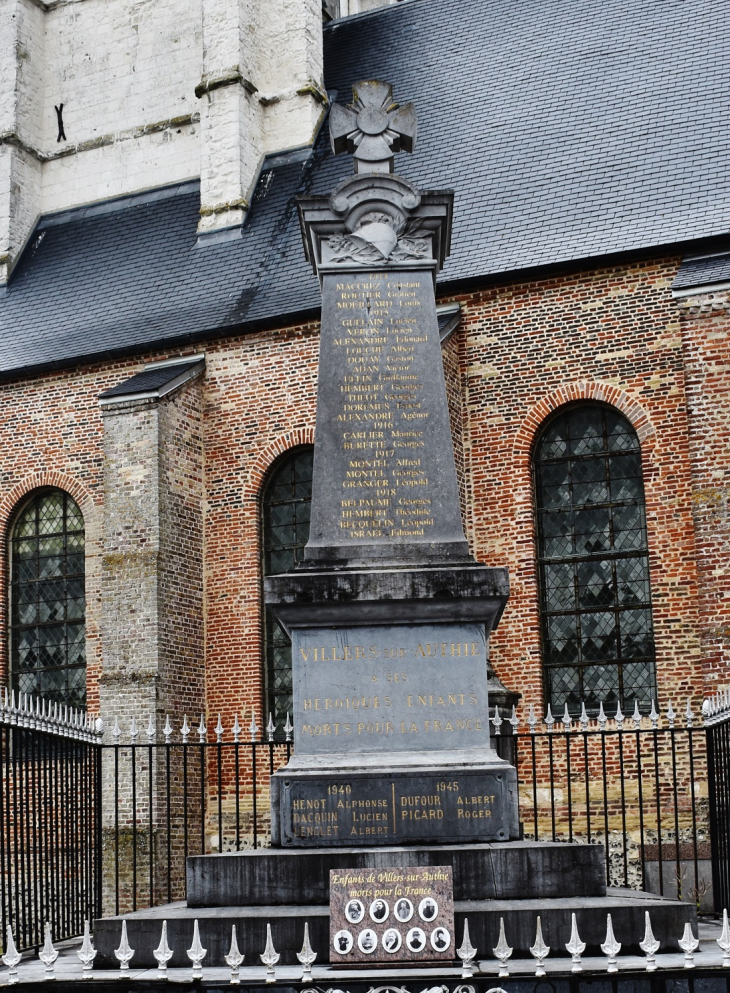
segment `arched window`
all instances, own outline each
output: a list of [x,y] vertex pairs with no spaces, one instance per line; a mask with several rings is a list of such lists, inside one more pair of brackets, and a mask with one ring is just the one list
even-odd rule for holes
[[37,492],[22,509],[11,531],[10,648],[11,685],[15,690],[79,708],[86,706],[84,521],[77,504],[65,492],[54,489]]
[[[276,463],[263,491],[263,575],[274,575],[292,570],[299,561],[309,537],[312,482],[313,449],[309,447],[294,450]],[[267,608],[265,614],[265,689],[267,712],[272,714],[277,725],[285,722],[287,713],[292,712],[292,667],[290,639],[276,621],[272,611]]]
[[640,445],[636,434],[629,422],[614,409],[595,403],[568,408],[549,422],[536,442],[535,463],[540,597],[546,701],[560,714],[566,702],[573,713],[584,699],[589,710],[596,710],[601,701],[613,708],[619,701],[624,712],[632,710],[635,700],[645,705],[655,693],[653,632]]

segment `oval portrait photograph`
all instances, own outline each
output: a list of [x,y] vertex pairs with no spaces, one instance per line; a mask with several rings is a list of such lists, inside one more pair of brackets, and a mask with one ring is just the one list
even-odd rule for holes
[[377,948],[378,939],[375,931],[369,928],[365,928],[360,934],[358,938],[358,946],[363,953],[370,954]]
[[406,898],[401,898],[396,901],[394,908],[394,915],[399,922],[404,923],[410,920],[414,912],[414,907],[411,901]]
[[371,919],[377,923],[381,923],[386,920],[389,914],[389,906],[387,902],[381,898],[374,900],[370,906],[369,912]]
[[402,942],[401,936],[398,930],[394,928],[389,928],[383,933],[382,940],[382,945],[386,952],[393,954],[400,949]]
[[444,927],[438,927],[432,932],[430,940],[432,947],[437,951],[444,951],[449,948],[451,941],[451,937],[449,931]]
[[432,897],[425,897],[419,904],[418,912],[421,919],[427,922],[432,922],[438,914],[438,905]]
[[356,899],[352,899],[345,905],[345,918],[352,924],[358,924],[363,920],[365,913],[365,907],[361,900]]
[[354,941],[353,936],[348,930],[340,930],[334,935],[333,944],[336,951],[337,952],[342,955],[347,954],[352,950]]
[[422,951],[426,946],[426,933],[419,927],[413,927],[408,932],[406,936],[406,947],[412,952],[417,953]]

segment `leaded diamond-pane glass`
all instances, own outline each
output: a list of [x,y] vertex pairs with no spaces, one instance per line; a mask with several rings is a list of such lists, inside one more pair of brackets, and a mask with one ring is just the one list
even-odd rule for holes
[[86,705],[85,614],[84,579],[84,525],[80,510],[71,497],[59,490],[40,491],[25,505],[13,529],[11,540],[11,686],[17,690],[81,709]]
[[654,693],[654,650],[640,445],[630,423],[616,411],[596,403],[570,408],[549,423],[536,447],[535,468],[546,696],[554,711],[561,712],[566,702],[574,713],[584,699],[589,710],[618,703],[628,712],[636,700],[647,705]]
[[[292,570],[300,559],[309,536],[312,482],[313,452],[311,448],[303,448],[295,451],[278,463],[265,489],[263,499],[263,575],[273,575]],[[291,642],[274,617],[268,607],[265,612],[265,680],[268,712],[272,714],[280,734],[287,714],[292,712],[292,677]]]

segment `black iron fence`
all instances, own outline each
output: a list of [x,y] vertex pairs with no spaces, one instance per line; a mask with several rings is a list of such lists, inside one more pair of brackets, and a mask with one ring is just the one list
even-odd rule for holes
[[101,905],[100,841],[101,757],[99,738],[92,719],[78,713],[56,708],[54,712],[24,699],[19,707],[6,697],[0,720],[0,923],[4,937],[8,923],[12,925],[18,947],[30,948],[42,945],[44,922],[52,921],[56,934],[70,936],[82,933],[85,919],[91,919]]
[[714,897],[714,909],[719,914],[723,908],[730,908],[730,691],[725,691],[705,702],[704,712],[707,741],[710,828],[712,855],[712,881]]
[[[0,860],[2,928],[11,922],[20,948],[40,945],[44,921],[49,920],[57,940],[82,932],[84,920],[184,899],[186,856],[267,846],[270,834],[270,777],[291,755],[291,726],[278,733],[270,722],[263,741],[254,722],[244,731],[237,721],[229,728],[167,723],[159,732],[150,721],[142,730],[134,720],[123,733],[117,724],[102,743],[102,730],[80,714],[50,714],[25,699],[0,706]],[[707,702],[704,722],[688,708],[679,719],[674,712],[607,716],[601,710],[597,718],[538,719],[531,708],[527,719],[491,717],[496,750],[518,766],[520,816],[525,838],[601,843],[607,847],[607,884],[643,889],[695,902],[701,912],[718,913],[730,902],[730,699]]]
[[508,758],[510,749],[518,771],[520,795],[520,817],[525,837],[541,840],[575,841],[606,846],[606,878],[608,886],[640,889],[696,903],[700,912],[715,911],[711,865],[712,853],[708,788],[707,734],[689,706],[680,720],[670,707],[663,717],[654,708],[642,717],[637,710],[628,719],[619,711],[608,719],[602,707],[597,718],[575,720],[567,713],[558,721],[549,713],[539,721],[531,708],[525,730],[497,718],[495,741],[498,750]]
[[103,838],[103,911],[114,914],[185,899],[185,861],[188,856],[268,846],[270,839],[270,780],[273,773],[287,762],[292,750],[290,725],[282,742],[271,724],[265,740],[261,740],[255,723],[247,732],[248,740],[241,740],[242,729],[236,720],[229,734],[218,722],[213,742],[203,722],[192,732],[186,719],[176,733],[168,720],[160,743],[153,727],[149,724],[142,741],[135,721],[126,742],[117,724],[112,735],[113,743],[102,745],[102,761],[109,787],[104,796]]

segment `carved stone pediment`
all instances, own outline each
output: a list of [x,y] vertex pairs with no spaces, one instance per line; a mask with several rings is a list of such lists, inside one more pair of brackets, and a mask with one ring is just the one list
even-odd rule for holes
[[391,174],[360,174],[342,181],[329,197],[304,197],[299,200],[300,219],[308,257],[316,272],[322,267],[345,267],[353,265],[380,267],[408,262],[440,270],[449,249],[451,209],[453,196],[450,191],[422,193],[405,179]]

